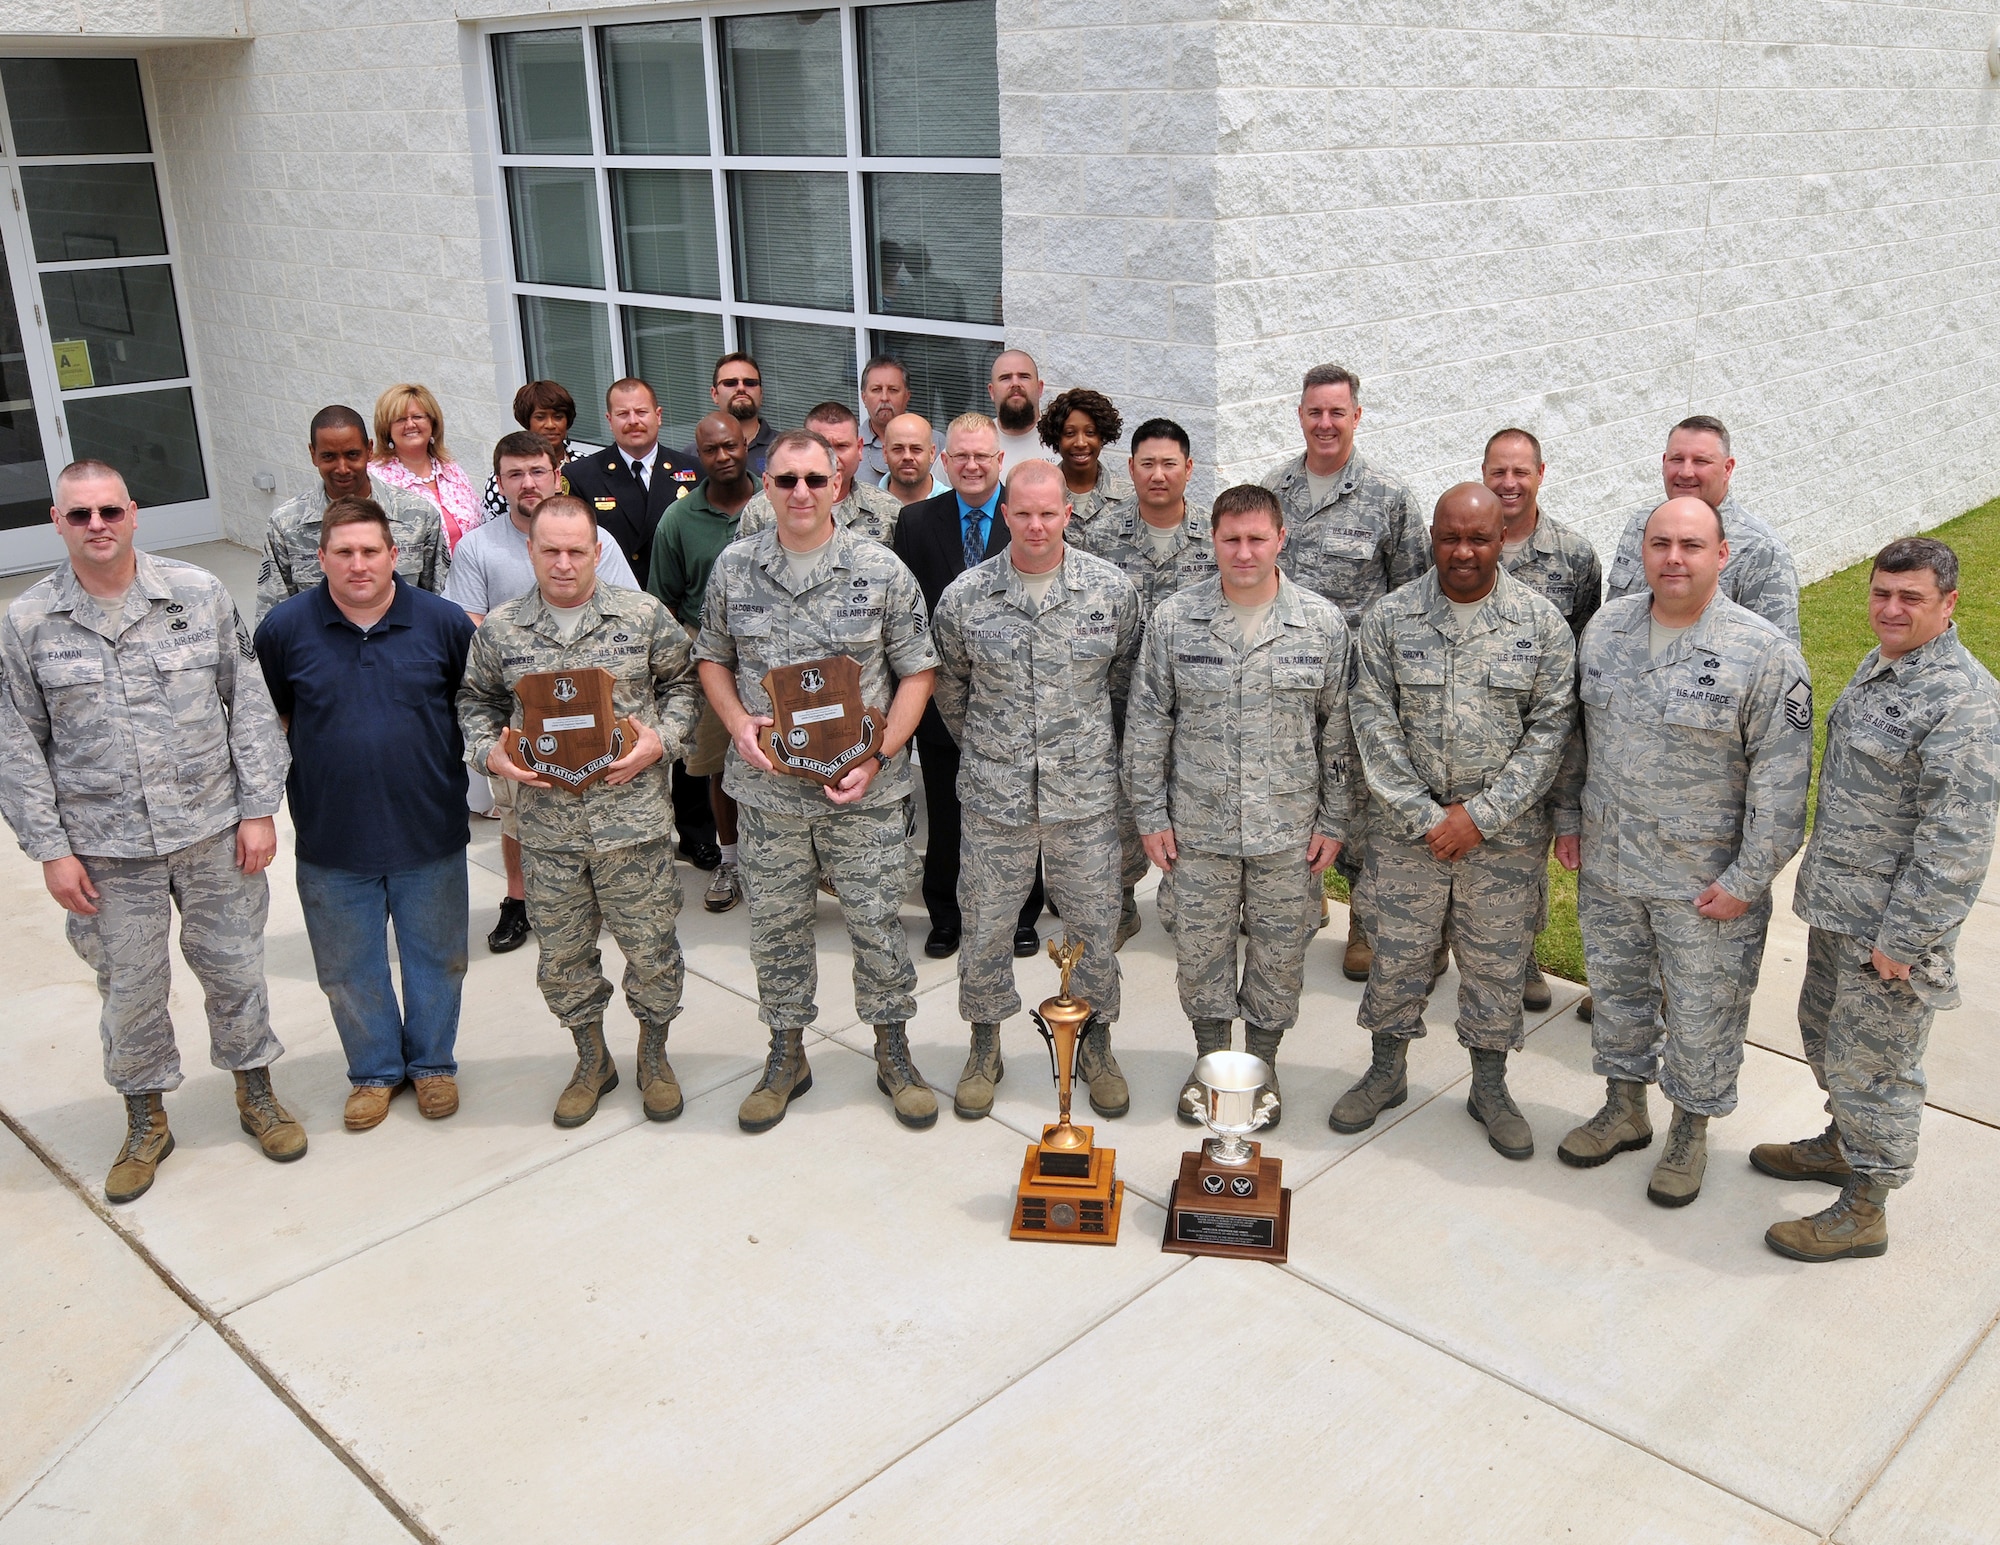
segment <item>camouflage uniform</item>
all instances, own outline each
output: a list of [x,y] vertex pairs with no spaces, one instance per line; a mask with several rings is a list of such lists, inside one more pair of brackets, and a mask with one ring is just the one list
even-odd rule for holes
[[[847,495],[835,504],[832,512],[836,526],[871,538],[885,545],[890,544],[902,509],[900,502],[884,489],[857,482]],[[760,489],[742,511],[737,533],[737,541],[776,525],[776,512],[767,494]]]
[[[1803,840],[1812,733],[1811,683],[1803,658],[1773,625],[1719,594],[1695,623],[1655,659],[1650,657],[1650,592],[1606,603],[1582,640],[1579,656],[1583,733],[1572,742],[1555,799],[1557,834],[1580,834],[1579,916],[1595,1005],[1593,1036],[1596,1072],[1611,1079],[1659,1084],[1675,1106],[1695,1116],[1721,1116],[1733,1110],[1752,993],[1757,983],[1771,908],[1770,884]],[[1717,880],[1750,909],[1734,921],[1704,919],[1692,904],[1704,887]]]
[[[1935,1010],[1959,1006],[1953,959],[1958,932],[1986,877],[2000,794],[2000,687],[1951,629],[1892,663],[1873,652],[1863,661],[1829,716],[1814,828],[1798,875],[1792,909],[1811,926],[1799,1014],[1806,1055],[1828,1100],[1847,1163],[1872,1183],[1894,1188],[1908,1182],[1914,1167],[1925,1082],[1921,1062]],[[1912,968],[1910,981],[1881,981],[1870,962],[1873,948]]]
[[[761,1020],[774,1030],[802,1029],[816,1018],[817,969],[814,922],[818,876],[823,873],[836,892],[853,946],[856,1013],[871,1026],[900,1025],[914,1016],[916,975],[899,912],[911,869],[903,803],[914,790],[906,748],[881,767],[858,804],[835,806],[815,780],[753,768],[731,743],[723,787],[740,805],[740,870],[750,911],[752,960],[756,970]],[[933,669],[938,664],[918,581],[884,545],[840,527],[796,590],[775,529],[768,528],[725,549],[710,575],[695,656],[729,668],[744,708],[754,716],[771,712],[762,677],[778,666],[845,653],[860,662],[862,701],[886,712],[898,679]]]
[[[1348,828],[1351,743],[1346,702],[1352,643],[1337,607],[1280,575],[1278,592],[1257,636],[1241,640],[1218,578],[1211,578],[1163,602],[1148,622],[1126,714],[1122,764],[1131,807],[1142,832],[1173,831],[1178,852],[1175,942],[1181,1003],[1189,1019],[1233,1020],[1275,1031],[1296,1023],[1306,947],[1316,929],[1318,881],[1306,859],[1314,834],[1345,842]],[[1240,980],[1237,967],[1238,921],[1248,937]]]
[[599,583],[586,604],[575,636],[565,643],[538,589],[494,608],[472,640],[457,706],[469,764],[483,770],[494,746],[522,718],[514,685],[530,673],[601,667],[614,676],[614,711],[656,730],[665,756],[620,786],[600,781],[581,791],[513,785],[529,916],[539,944],[538,983],[551,1012],[572,1033],[600,1024],[612,990],[602,971],[598,934],[607,926],[627,960],[622,984],[628,1005],[641,1026],[662,1030],[680,1011],[684,966],[675,930],[681,897],[674,867],[669,769],[692,733],[700,696],[686,634],[660,602],[646,593]]
[[1083,940],[1086,949],[1075,970],[1074,989],[1108,1023],[1119,1013],[1119,972],[1113,944],[1120,907],[1116,813],[1119,780],[1112,703],[1127,691],[1141,631],[1140,598],[1117,568],[1088,554],[1066,548],[1059,575],[1037,610],[1006,551],[955,578],[940,598],[935,622],[940,665],[935,697],[942,720],[963,751],[958,786],[963,815],[960,901],[967,925],[959,957],[961,1016],[972,1023],[997,1023],[1021,1009],[1013,975],[1012,941],[1021,906],[1033,885],[1038,855],[1069,940]]
[[[1794,645],[1800,643],[1799,584],[1794,561],[1786,543],[1769,525],[1726,495],[1719,510],[1731,552],[1720,576],[1719,593],[1774,624]],[[1633,595],[1650,595],[1644,571],[1641,548],[1645,523],[1661,501],[1656,500],[1635,511],[1621,538],[1609,574],[1606,601]]]
[[[1433,572],[1370,608],[1357,644],[1360,664],[1348,706],[1370,796],[1371,839],[1362,885],[1375,956],[1357,1020],[1372,1035],[1421,1036],[1438,947],[1448,932],[1461,972],[1456,1030],[1462,1046],[1487,1050],[1518,1050],[1523,1043],[1522,992],[1537,905],[1536,872],[1543,867],[1550,836],[1545,797],[1557,777],[1575,721],[1575,644],[1561,615],[1544,597],[1503,571],[1471,619],[1460,622]],[[1485,839],[1455,863],[1436,859],[1423,839],[1459,803]]]
[[[1143,520],[1127,483],[1128,497],[1101,507],[1090,524],[1080,529],[1074,516],[1068,534],[1069,544],[1115,564],[1139,592],[1141,622],[1151,618],[1163,600],[1217,575],[1209,516],[1189,506],[1175,533],[1173,546],[1159,562],[1140,531]],[[1129,800],[1121,783],[1118,810],[1122,889],[1130,891],[1143,879],[1149,867]],[[1127,707],[1123,696],[1114,699],[1114,715],[1122,736]],[[1160,904],[1170,904],[1164,894]]]
[[267,1066],[283,1052],[271,1029],[262,955],[269,886],[264,873],[246,877],[235,865],[235,830],[241,820],[275,815],[283,799],[290,757],[246,632],[222,583],[204,569],[140,551],[134,584],[115,611],[87,594],[66,562],[11,603],[0,631],[0,808],[31,860],[79,857],[99,894],[96,916],[68,915],[70,944],[99,978],[106,1079],[123,1094],[171,1090],[182,1081],[168,1005],[171,913],[181,909],[181,951],[205,990],[213,1065],[234,1072]]
[[1083,530],[1110,507],[1134,500],[1135,490],[1128,475],[1107,461],[1100,461],[1099,478],[1094,488],[1082,494],[1075,493],[1065,486],[1065,496],[1071,506],[1072,515],[1068,535],[1070,542],[1090,550],[1083,540]]
[[[323,576],[318,557],[322,517],[329,501],[322,483],[316,481],[311,488],[278,507],[271,515],[257,581],[256,618],[259,622],[278,603],[315,586]],[[419,588],[441,595],[450,569],[450,549],[437,508],[424,496],[397,488],[370,473],[369,496],[385,510],[398,553],[396,568],[405,580]]]

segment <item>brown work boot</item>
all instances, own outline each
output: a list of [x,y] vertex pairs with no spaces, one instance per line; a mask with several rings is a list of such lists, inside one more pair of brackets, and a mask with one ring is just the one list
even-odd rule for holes
[[1133,887],[1123,889],[1120,915],[1114,938],[1114,952],[1121,950],[1127,941],[1141,931],[1142,923]]
[[1785,1181],[1817,1181],[1844,1186],[1852,1172],[1841,1150],[1836,1126],[1830,1122],[1825,1132],[1815,1137],[1790,1143],[1758,1144],[1750,1152],[1750,1164],[1762,1173]]
[[600,1024],[570,1027],[578,1054],[578,1062],[570,1080],[560,1095],[553,1116],[554,1124],[565,1129],[584,1125],[595,1115],[601,1097],[618,1086],[619,1078]]
[[1531,955],[1524,981],[1522,1000],[1524,1009],[1531,1011],[1547,1010],[1552,1004],[1552,992],[1538,964]]
[[394,1096],[401,1084],[388,1086],[353,1086],[344,1106],[343,1122],[346,1129],[352,1132],[367,1131],[379,1126],[388,1113]]
[[1004,1064],[1000,1047],[998,1023],[976,1023],[971,1024],[971,1046],[968,1058],[955,1090],[954,1111],[960,1118],[977,1119],[990,1114],[998,1082],[1004,1077]]
[[455,1077],[448,1075],[431,1075],[412,1080],[420,1114],[427,1120],[441,1120],[455,1114],[459,1108],[459,1095]]
[[307,1134],[275,1098],[268,1066],[235,1072],[236,1099],[241,1130],[257,1139],[264,1155],[278,1162],[291,1162],[303,1156],[307,1149]]
[[1647,1189],[1648,1199],[1663,1207],[1686,1206],[1698,1197],[1705,1173],[1707,1117],[1686,1111],[1676,1105],[1662,1156],[1657,1162]]
[[[1197,1065],[1202,1057],[1231,1048],[1233,1020],[1205,1018],[1191,1021]],[[1177,1119],[1187,1125],[1201,1125],[1205,1098],[1202,1085],[1191,1070],[1181,1089],[1176,1106]]]
[[811,1072],[803,1051],[803,1029],[774,1029],[771,1033],[771,1045],[763,1075],[739,1107],[739,1126],[745,1132],[760,1133],[775,1127],[785,1116],[790,1102],[809,1091],[812,1086]]
[[1588,993],[1578,1001],[1574,1010],[1576,1017],[1586,1023],[1592,1023],[1594,1019],[1594,995]]
[[1473,1078],[1466,1106],[1467,1112],[1486,1127],[1490,1146],[1504,1157],[1521,1161],[1531,1158],[1534,1150],[1531,1128],[1511,1096],[1506,1083],[1506,1052],[1498,1050],[1470,1048]]
[[129,1130],[104,1184],[107,1201],[117,1204],[135,1200],[151,1187],[158,1165],[174,1150],[175,1142],[168,1126],[161,1092],[124,1094]]
[[1342,964],[1343,975],[1350,981],[1363,982],[1368,980],[1372,963],[1372,949],[1357,913],[1350,904],[1348,931]]
[[1887,1252],[1886,1201],[1889,1189],[1852,1173],[1843,1185],[1840,1196],[1832,1206],[1810,1217],[1773,1225],[1765,1235],[1767,1245],[1776,1253],[1801,1262],[1818,1263],[1851,1257],[1879,1257]]
[[1558,1159],[1574,1167],[1595,1167],[1603,1164],[1619,1153],[1649,1147],[1653,1134],[1647,1107],[1647,1086],[1643,1082],[1608,1078],[1606,1102],[1596,1115],[1570,1131],[1558,1147]]
[[[637,1076],[640,1083],[644,1113],[648,1120],[662,1122],[673,1120],[685,1109],[682,1092],[666,1054],[668,1027],[663,1025],[656,1027],[642,1025],[637,1054]],[[717,872],[731,867],[725,864]]]
[[926,1130],[935,1124],[938,1112],[936,1096],[914,1064],[908,1043],[905,1024],[875,1026],[877,1079],[878,1089],[891,1098],[897,1120],[908,1128]]
[[1087,1084],[1090,1107],[1101,1117],[1114,1119],[1127,1114],[1130,1105],[1129,1089],[1111,1049],[1109,1023],[1092,1014],[1082,1038],[1077,1071]]
[[1246,1048],[1249,1054],[1262,1060],[1270,1070],[1270,1079],[1264,1087],[1270,1094],[1269,1119],[1262,1130],[1273,1131],[1279,1126],[1281,1115],[1281,1093],[1276,1064],[1277,1053],[1283,1037],[1284,1030],[1268,1029],[1246,1022]]
[[1346,1135],[1370,1129],[1382,1111],[1403,1105],[1408,1097],[1407,1074],[1408,1039],[1402,1037],[1377,1033],[1372,1036],[1372,1060],[1368,1071],[1340,1097],[1331,1111],[1328,1123],[1332,1130]]

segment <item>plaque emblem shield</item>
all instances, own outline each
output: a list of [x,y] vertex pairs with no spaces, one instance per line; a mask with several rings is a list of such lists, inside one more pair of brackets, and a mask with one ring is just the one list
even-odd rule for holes
[[517,681],[514,691],[522,707],[522,727],[513,733],[512,759],[521,767],[575,793],[592,786],[632,743],[636,733],[630,721],[617,716],[614,704],[614,677],[602,668],[592,667],[573,671],[527,673]]
[[880,748],[884,715],[862,703],[860,663],[850,656],[840,655],[773,668],[762,680],[775,722],[765,732],[765,751],[778,771],[828,784],[837,782],[854,766]]

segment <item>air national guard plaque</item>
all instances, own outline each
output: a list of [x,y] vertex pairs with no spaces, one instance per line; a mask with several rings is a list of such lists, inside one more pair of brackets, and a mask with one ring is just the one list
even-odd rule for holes
[[513,759],[525,769],[575,793],[589,787],[633,744],[637,732],[629,719],[619,719],[614,708],[614,676],[598,666],[569,671],[528,673],[519,679],[514,690],[522,706],[522,726],[515,734]]
[[775,667],[761,681],[770,702],[774,723],[765,732],[765,750],[777,770],[830,785],[838,782],[860,762],[877,753],[881,744],[884,715],[861,701],[861,664],[848,655],[840,655]]

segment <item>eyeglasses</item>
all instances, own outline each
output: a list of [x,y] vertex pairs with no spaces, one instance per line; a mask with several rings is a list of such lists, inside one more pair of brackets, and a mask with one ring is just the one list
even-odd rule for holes
[[771,474],[772,480],[779,489],[789,492],[803,480],[810,489],[817,490],[825,488],[831,481],[830,474],[808,473],[803,474],[786,472]]
[[960,463],[995,463],[1004,460],[1001,453],[989,453],[957,452],[945,454],[945,460]]
[[731,387],[752,388],[761,387],[761,377],[733,377],[719,379],[714,384],[720,387]]
[[129,513],[129,507],[122,505],[70,508],[62,512],[64,520],[73,527],[87,527],[95,515],[107,525],[113,525],[124,519]]

